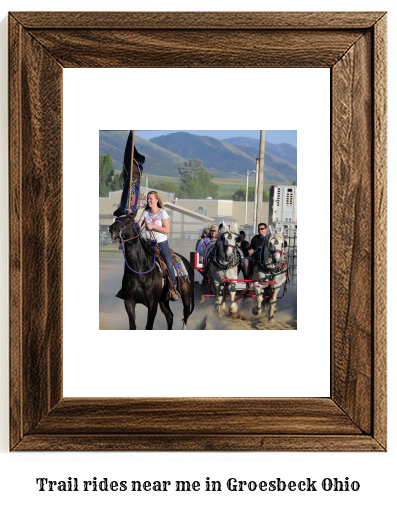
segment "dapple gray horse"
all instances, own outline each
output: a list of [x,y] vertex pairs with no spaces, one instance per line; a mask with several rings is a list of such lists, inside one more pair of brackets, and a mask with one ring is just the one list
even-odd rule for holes
[[215,303],[218,315],[222,315],[222,312],[225,307],[226,290],[229,290],[231,301],[229,309],[229,313],[233,314],[237,312],[237,305],[235,301],[236,290],[236,286],[235,282],[225,283],[222,279],[237,279],[239,267],[241,262],[241,255],[237,245],[240,241],[239,232],[235,224],[228,226],[223,223],[219,230],[217,241],[208,244],[205,250],[204,255],[203,267],[206,277],[210,279],[212,289],[215,296]]
[[264,299],[264,292],[270,290],[271,294],[269,304],[269,309],[268,318],[272,319],[276,310],[277,295],[281,287],[288,282],[288,264],[287,257],[284,251],[284,238],[281,233],[273,232],[270,236],[268,241],[269,259],[267,264],[263,265],[261,260],[257,260],[254,265],[252,279],[268,281],[270,283],[262,283],[254,285],[256,296],[256,304],[252,311],[254,315],[259,315],[262,310],[261,306]]

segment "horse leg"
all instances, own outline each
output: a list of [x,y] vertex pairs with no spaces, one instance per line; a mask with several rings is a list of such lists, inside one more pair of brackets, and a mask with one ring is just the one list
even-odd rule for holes
[[268,316],[269,320],[273,318],[274,317],[274,313],[276,313],[276,309],[277,295],[280,288],[281,287],[276,287],[272,292],[269,305],[269,312]]
[[219,316],[222,316],[223,296],[223,294],[221,294],[221,288],[219,282],[214,282],[213,289],[215,296],[215,303],[217,312]]
[[224,284],[223,283],[223,287],[221,284],[220,288],[222,289],[222,300],[221,307],[222,313],[226,308],[226,299],[228,287],[228,285]]
[[135,301],[128,300],[124,300],[125,308],[127,312],[129,320],[130,331],[131,330],[136,330],[135,315],[135,305],[136,305]]
[[263,290],[261,286],[262,285],[255,285],[254,287],[256,295],[256,306],[253,307],[252,312],[256,316],[261,314],[262,310],[261,305],[262,305],[263,297]]
[[173,320],[173,314],[170,308],[169,303],[169,299],[165,301],[160,303],[160,308],[164,315],[165,315],[167,323],[167,328],[168,330],[172,330]]
[[157,301],[155,302],[151,301],[149,304],[148,309],[148,313],[147,324],[145,329],[148,330],[152,330],[153,328],[154,321],[157,313],[158,305]]
[[236,285],[235,283],[231,283],[229,286],[229,291],[231,299],[231,304],[229,308],[229,313],[233,314],[237,313],[238,307],[237,308],[237,304],[235,301],[236,289]]
[[190,315],[191,311],[191,298],[194,297],[193,292],[188,290],[187,291],[182,293],[183,313],[183,323],[182,330],[186,330],[187,325],[187,321]]

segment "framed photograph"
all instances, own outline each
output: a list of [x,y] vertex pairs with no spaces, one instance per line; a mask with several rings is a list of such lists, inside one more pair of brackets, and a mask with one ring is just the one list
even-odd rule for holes
[[[181,329],[180,321],[187,330],[226,331],[229,340],[233,331],[266,331],[297,330],[297,130],[263,130],[263,140],[267,139],[263,168],[263,183],[260,218],[254,223],[256,159],[259,155],[261,130],[228,130],[167,131],[115,130],[99,131],[99,228],[99,328],[104,331],[129,329],[129,320],[123,298],[129,297],[134,305],[134,324],[137,330],[147,329],[148,303],[154,293],[159,301],[150,310],[155,314],[152,327],[160,331]],[[283,236],[282,252],[274,246],[267,260],[275,260],[275,265],[257,274],[250,273],[251,279],[269,277],[275,301],[270,305],[270,295],[258,284],[259,301],[252,282],[248,282],[250,244],[260,255],[262,240],[266,238],[271,245],[281,242]],[[160,272],[147,245],[166,240],[175,253],[176,269],[172,268],[176,286],[180,284],[180,304],[174,305],[170,301],[170,284],[161,282],[167,271]],[[212,110],[199,77],[201,69],[194,69],[192,81],[199,82],[199,89],[193,92],[189,83],[189,93],[197,98],[204,110]],[[166,235],[137,229],[147,222],[161,227],[163,214],[169,222],[169,230]],[[134,224],[123,228],[128,192],[133,192]],[[176,105],[186,83],[179,85],[171,78],[166,94],[176,98],[168,101]],[[141,102],[151,104],[158,117],[164,108],[162,103],[156,105],[151,95],[140,89]],[[140,156],[140,167],[134,164],[135,172],[131,185],[127,168],[131,167],[132,138],[136,157]],[[127,284],[129,279],[139,282],[132,294],[119,293],[121,280]],[[210,79],[212,93],[217,96],[224,87],[232,88],[227,74],[225,83],[214,85],[214,78]],[[210,281],[209,268],[212,275],[233,280],[228,283],[213,285]],[[318,207],[325,208],[323,191],[312,195],[312,199],[318,198]],[[203,260],[211,252],[218,252],[213,266]],[[152,279],[158,283],[157,289],[141,292],[141,286],[150,287]],[[257,79],[259,91],[251,92],[257,98],[265,88],[262,80]],[[149,213],[147,198],[158,203],[158,208]],[[142,267],[137,267],[135,258],[137,250],[143,255]],[[246,108],[261,116],[257,109],[244,98]],[[232,93],[238,95],[238,86],[244,78],[244,69],[240,69],[242,75]],[[84,265],[89,264],[92,251],[88,248],[86,261],[79,260]],[[75,228],[72,222],[70,244],[74,244]],[[324,114],[325,129],[329,128],[329,114]],[[325,184],[329,184],[329,167],[324,173]],[[324,97],[328,106],[329,91],[325,85]],[[278,319],[267,317],[271,308]],[[218,105],[216,117],[225,116]],[[230,110],[230,101],[222,99],[223,104]],[[329,76],[326,69],[323,77],[328,85]],[[189,117],[197,117],[190,105]],[[72,284],[80,283],[71,273]],[[93,187],[88,180],[84,188]],[[102,88],[98,97],[105,98]],[[129,267],[123,276],[126,261]],[[291,94],[290,106],[296,96]],[[275,203],[273,208],[269,209],[269,202]],[[270,110],[263,105],[268,117]],[[81,151],[92,152],[84,146]],[[209,143],[213,149],[207,153]],[[74,305],[76,293],[72,291]],[[131,234],[136,226],[138,233]],[[115,232],[112,238],[110,228]]]
[[[386,265],[380,244],[386,244],[386,12],[349,13],[165,13],[17,12],[9,14],[9,48],[10,278],[10,450],[19,451],[385,451],[387,447],[386,428]],[[331,270],[331,306],[330,397],[184,397],[64,398],[63,390],[63,322],[63,68],[133,68],[330,68],[331,140],[331,216],[330,230]]]

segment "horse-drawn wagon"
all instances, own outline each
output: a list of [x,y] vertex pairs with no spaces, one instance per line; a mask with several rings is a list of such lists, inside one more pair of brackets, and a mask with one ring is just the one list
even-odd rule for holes
[[[256,297],[255,292],[251,287],[254,280],[236,279],[229,279],[225,278],[221,281],[225,283],[230,282],[235,282],[236,288],[236,300],[241,299],[252,297]],[[209,278],[204,285],[196,280],[195,284],[196,290],[200,290],[201,292],[202,303],[207,298],[212,298],[216,295],[213,293]],[[190,252],[190,262],[194,269],[204,277],[203,262],[200,262],[200,254],[196,252]],[[224,297],[230,298],[229,293]]]
[[[204,255],[203,262],[200,262],[200,255],[196,252],[190,252],[190,262],[194,269],[203,276],[202,283],[195,281],[195,290],[202,303],[208,298],[214,298],[218,315],[222,315],[226,305],[226,300],[230,299],[229,313],[233,314],[237,313],[237,301],[256,297],[256,305],[252,308],[253,315],[259,315],[262,310],[262,303],[269,299],[269,319],[273,318],[277,299],[282,299],[286,291],[286,287],[289,280],[287,256],[284,252],[284,240],[281,234],[273,232],[266,243],[268,251],[268,257],[264,261],[263,252],[263,247],[254,252],[251,270],[251,279],[239,278],[239,273],[242,266],[242,253],[238,246],[239,240],[238,232],[234,226],[224,226],[219,233],[217,241],[207,245]],[[284,285],[284,290],[281,297],[277,297],[279,290]]]

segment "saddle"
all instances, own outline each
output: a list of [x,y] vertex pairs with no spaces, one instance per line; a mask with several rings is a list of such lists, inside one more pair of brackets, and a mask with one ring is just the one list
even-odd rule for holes
[[[150,248],[154,253],[156,257],[156,263],[158,263],[163,273],[163,277],[164,279],[167,269],[167,265],[164,260],[161,254],[160,249],[156,244],[157,243],[149,243]],[[170,248],[171,251],[172,263],[175,264],[175,257],[174,259],[175,251]]]
[[[171,279],[171,277],[168,271],[168,268],[162,256],[158,245],[153,243],[154,244],[150,244],[150,248],[155,252],[156,263],[160,270],[162,275],[163,280],[163,286],[167,281],[168,283],[170,291],[174,289]],[[174,250],[170,248],[172,259],[173,264],[176,276],[178,286],[177,288],[180,292],[180,286],[181,282],[180,277],[187,276],[187,272],[185,267],[181,259],[175,254]]]
[[[160,265],[161,269],[162,269],[164,273],[167,269],[167,268],[166,264],[162,256],[159,248],[157,244],[153,243],[154,244],[150,244],[150,248],[155,252],[156,260]],[[175,265],[176,260],[175,257],[175,251],[170,248],[173,264]]]

